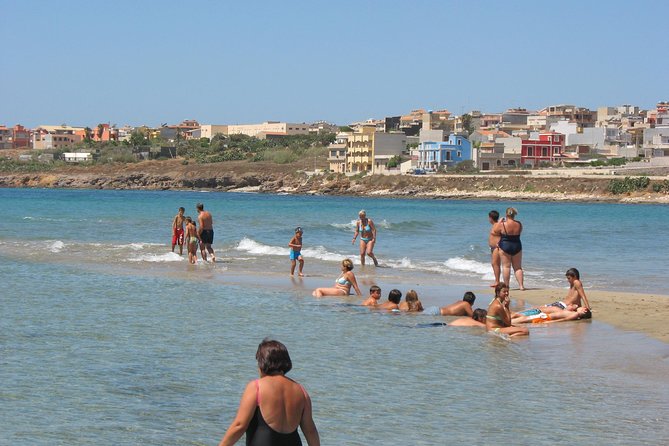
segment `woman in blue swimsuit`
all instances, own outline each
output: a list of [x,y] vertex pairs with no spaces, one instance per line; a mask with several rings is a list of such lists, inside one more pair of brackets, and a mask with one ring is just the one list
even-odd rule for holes
[[334,287],[328,288],[318,288],[312,292],[313,297],[334,296],[349,296],[351,287],[355,288],[356,295],[361,296],[362,294],[359,288],[354,274],[352,271],[354,266],[350,259],[344,259],[341,264],[342,274],[336,279]]
[[520,239],[523,227],[521,222],[514,220],[518,210],[511,207],[506,210],[506,218],[497,223],[496,232],[500,234],[500,240],[498,244],[500,251],[502,262],[503,281],[508,285],[510,280],[510,271],[512,266],[520,290],[524,290],[524,276],[522,268],[522,245]]
[[218,446],[232,446],[246,433],[246,446],[301,446],[302,444],[297,428],[300,427],[309,446],[320,446],[319,435],[312,414],[312,405],[309,395],[300,384],[285,376],[292,367],[292,363],[285,345],[278,341],[266,339],[259,345],[256,355],[260,379],[249,382],[242,396],[236,417]]
[[359,213],[359,219],[356,223],[356,228],[352,243],[353,245],[359,234],[360,236],[360,251],[361,265],[365,266],[365,257],[368,256],[373,260],[375,266],[378,266],[378,262],[373,252],[377,233],[376,228],[372,220],[366,217],[366,211],[362,209]]

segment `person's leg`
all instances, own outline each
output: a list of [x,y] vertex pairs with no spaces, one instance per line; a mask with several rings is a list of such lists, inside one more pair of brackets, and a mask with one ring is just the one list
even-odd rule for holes
[[506,334],[511,337],[518,336],[525,336],[529,335],[529,331],[528,329],[524,327],[519,327],[512,326],[508,327],[500,328],[499,332],[505,334]]
[[378,261],[375,256],[373,252],[375,241],[371,241],[367,243],[366,252],[366,254],[372,259],[376,267],[377,265],[378,267]]
[[333,287],[335,288],[318,288],[312,292],[313,297],[334,296],[344,296],[346,295],[345,291],[339,288]]
[[505,284],[509,285],[510,278],[511,260],[510,256],[500,249],[500,254],[502,266],[502,276]]
[[201,242],[200,245],[200,251],[202,259],[206,262],[207,260],[206,244],[203,242]]
[[303,271],[304,261],[302,257],[300,255],[299,260],[299,267],[298,274],[299,276],[303,276]]
[[366,248],[367,242],[366,242],[362,240],[360,242],[360,253],[361,265],[364,266],[365,264]]
[[491,251],[491,265],[493,270],[495,281],[490,287],[495,287],[499,284],[501,272],[501,259],[500,252],[499,248],[495,248],[495,249]]
[[514,271],[514,274],[519,285],[519,290],[524,290],[524,274],[522,268],[522,251],[512,257],[511,260]]
[[296,261],[295,259],[291,259],[291,263],[290,274],[292,276],[294,275],[294,271],[296,266]]

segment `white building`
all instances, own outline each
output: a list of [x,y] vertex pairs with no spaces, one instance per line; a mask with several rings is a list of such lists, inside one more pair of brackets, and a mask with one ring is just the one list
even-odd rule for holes
[[261,124],[228,125],[228,135],[239,134],[243,134],[254,137],[264,138],[268,135],[278,135],[282,136],[303,134],[302,135],[309,134],[309,125],[305,123],[291,123],[272,121],[268,121]]

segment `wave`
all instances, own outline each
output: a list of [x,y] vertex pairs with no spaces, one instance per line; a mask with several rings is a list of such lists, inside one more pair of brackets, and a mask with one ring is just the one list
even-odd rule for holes
[[134,262],[181,262],[187,259],[177,254],[172,252],[161,254],[150,254],[142,255],[138,257],[129,259],[129,261]]
[[[283,256],[287,257],[291,249],[282,247],[263,244],[247,237],[243,237],[240,241],[235,249],[251,254],[258,255],[268,255]],[[340,261],[346,256],[338,253],[329,251],[324,246],[315,246],[317,247],[303,249],[302,253],[304,257],[328,261]]]
[[61,252],[65,245],[62,241],[54,241],[49,245],[48,249],[53,253],[57,253]]
[[[404,231],[428,228],[434,226],[433,222],[426,220],[413,220],[397,222],[390,222],[385,219],[381,220],[373,220],[377,228],[386,230],[397,231]],[[357,218],[346,223],[330,223],[330,226],[340,229],[349,229],[353,231],[356,229]]]

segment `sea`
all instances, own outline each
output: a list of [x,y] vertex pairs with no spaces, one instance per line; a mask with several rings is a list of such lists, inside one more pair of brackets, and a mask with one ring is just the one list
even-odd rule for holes
[[[361,297],[314,299],[312,289],[332,285],[345,257],[355,261],[354,272],[364,293],[376,283],[385,297],[390,289],[416,290],[425,307],[457,302],[468,289],[478,296],[475,307],[486,308],[491,298],[487,213],[514,206],[524,227],[522,238],[526,287],[566,289],[565,270],[579,268],[585,288],[668,295],[669,206],[563,202],[558,203],[279,195],[222,192],[18,189],[0,189],[0,204],[6,213],[0,221],[0,306],[0,445],[216,445],[233,419],[245,384],[258,376],[254,354],[260,340],[268,336],[286,343],[294,364],[289,376],[303,384],[313,398],[314,418],[324,445],[441,445],[445,444],[584,445],[669,445],[669,347],[638,332],[621,331],[597,320],[532,327],[529,338],[512,340],[471,328],[448,327],[448,318],[423,314],[389,314],[360,307]],[[216,263],[189,264],[186,256],[171,252],[171,222],[181,205],[192,218],[198,201],[214,216]],[[357,213],[363,208],[378,226],[376,253],[381,266],[360,265],[358,245],[351,243]],[[289,277],[288,243],[297,225],[304,228],[305,278]],[[524,303],[513,279],[511,296],[517,308]]]

